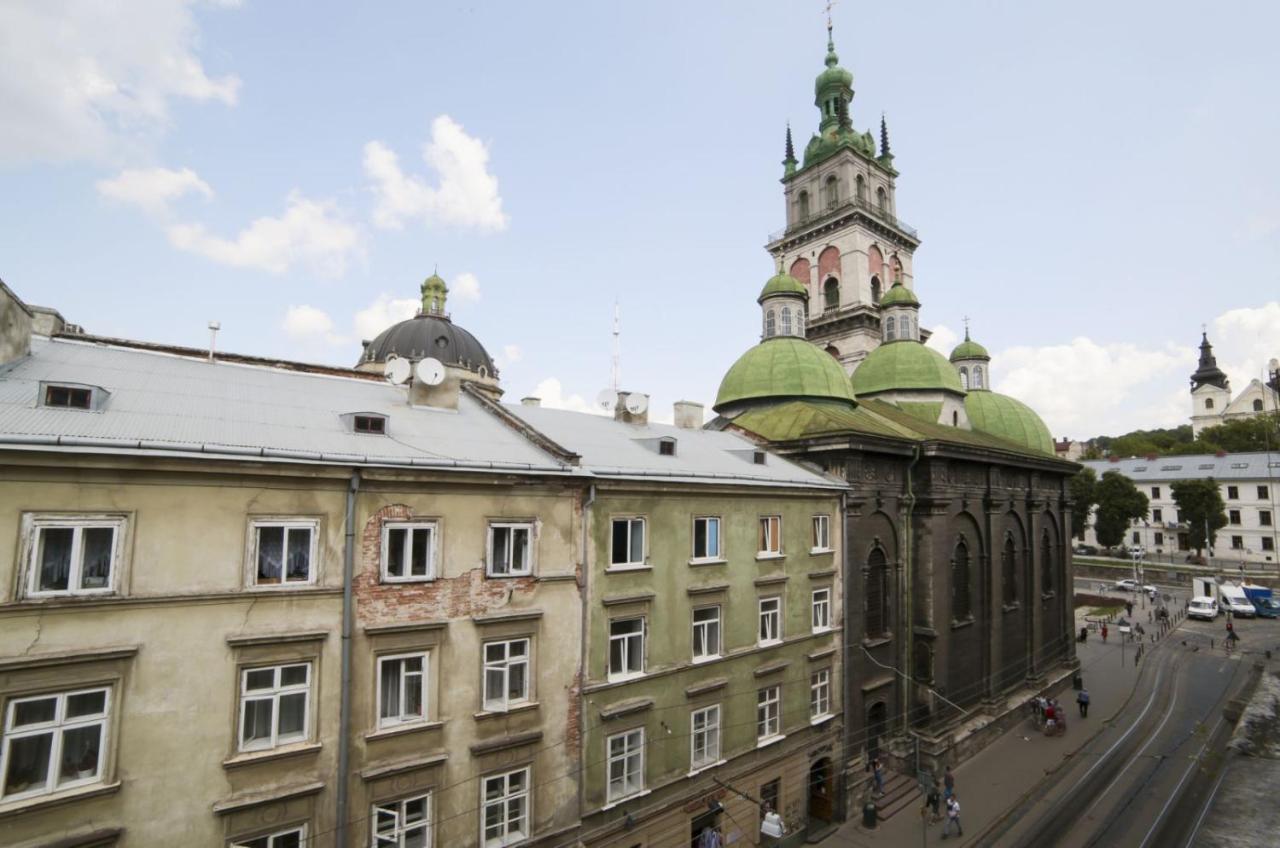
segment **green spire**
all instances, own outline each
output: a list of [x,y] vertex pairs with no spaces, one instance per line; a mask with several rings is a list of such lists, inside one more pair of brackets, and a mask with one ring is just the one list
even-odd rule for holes
[[422,314],[431,315],[444,315],[448,291],[445,281],[433,270],[433,274],[424,281],[421,286],[422,306]]
[[890,149],[886,118],[882,111],[880,130],[880,154],[877,161],[888,168],[892,168],[893,156]]
[[782,164],[784,165],[784,178],[793,175],[797,165],[790,126],[788,121],[786,130],[785,151],[785,156]]

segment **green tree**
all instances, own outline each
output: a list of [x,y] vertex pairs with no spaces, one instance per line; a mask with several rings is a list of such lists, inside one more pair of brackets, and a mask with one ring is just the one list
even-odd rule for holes
[[1213,478],[1175,481],[1170,488],[1177,507],[1179,520],[1188,524],[1189,543],[1200,554],[1207,545],[1205,530],[1207,525],[1211,536],[1228,523],[1225,507],[1218,485]]
[[1096,488],[1097,509],[1095,529],[1099,542],[1106,547],[1113,547],[1121,544],[1131,521],[1146,516],[1149,502],[1147,496],[1138,490],[1134,483],[1118,471],[1111,470],[1104,473]]
[[1096,472],[1092,468],[1084,467],[1068,481],[1068,493],[1072,510],[1072,535],[1079,538],[1083,538],[1090,512],[1097,502],[1097,490],[1098,480]]
[[1197,441],[1204,449],[1204,453],[1212,453],[1220,450],[1230,452],[1246,452],[1263,451],[1275,448],[1280,428],[1280,414],[1268,413],[1249,418],[1234,419],[1202,431]]

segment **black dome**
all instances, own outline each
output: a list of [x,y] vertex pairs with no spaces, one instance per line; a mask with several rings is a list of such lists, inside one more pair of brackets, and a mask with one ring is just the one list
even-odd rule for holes
[[390,355],[413,360],[432,357],[447,365],[457,365],[473,371],[484,369],[487,375],[496,377],[496,371],[489,355],[477,339],[466,330],[453,324],[449,319],[442,316],[422,314],[401,322],[385,330],[367,345],[360,364],[385,362]]

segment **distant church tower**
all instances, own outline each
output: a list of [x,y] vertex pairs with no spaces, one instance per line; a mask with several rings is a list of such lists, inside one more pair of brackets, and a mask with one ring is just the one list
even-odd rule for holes
[[1218,366],[1206,334],[1202,334],[1198,369],[1190,377],[1192,406],[1191,422],[1193,429],[1193,436],[1198,436],[1203,429],[1221,424],[1223,420],[1223,415],[1232,399],[1228,377]]
[[820,113],[820,126],[804,149],[803,164],[797,162],[789,126],[786,135],[783,182],[786,208],[786,229],[772,236],[766,248],[790,275],[804,283],[809,293],[807,339],[832,354],[849,373],[882,341],[880,298],[898,281],[912,289],[912,255],[919,243],[918,233],[896,217],[895,180],[897,176],[889,146],[887,124],[881,118],[879,152],[871,132],[858,133],[852,126],[853,74],[839,66],[829,22],[826,68],[815,80],[815,103]]

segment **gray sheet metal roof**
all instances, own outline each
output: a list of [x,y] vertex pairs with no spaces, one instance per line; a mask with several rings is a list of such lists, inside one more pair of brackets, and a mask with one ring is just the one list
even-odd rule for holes
[[[565,448],[580,455],[582,467],[591,474],[603,477],[654,478],[727,482],[761,485],[790,485],[844,488],[846,484],[770,453],[764,465],[754,464],[753,455],[759,448],[752,442],[732,432],[684,429],[662,424],[633,425],[616,421],[611,417],[548,408],[506,404],[506,409]],[[676,439],[675,456],[660,455],[657,443],[664,438]]]
[[1099,476],[1110,470],[1115,470],[1136,481],[1160,482],[1187,479],[1213,478],[1217,480],[1240,479],[1260,479],[1280,477],[1280,450],[1269,453],[1264,452],[1227,454],[1221,457],[1212,454],[1158,457],[1154,459],[1140,458],[1128,458],[1113,462],[1105,460],[1093,460],[1081,462],[1084,466],[1094,469]]
[[[463,394],[456,411],[409,407],[405,388],[380,381],[221,362],[92,342],[35,336],[30,355],[0,373],[0,445],[45,444],[96,448],[104,451],[156,450],[237,456],[258,456],[342,463],[472,467],[574,473],[571,467],[560,462],[490,414],[474,399]],[[111,393],[103,409],[92,411],[41,407],[38,400],[41,381],[97,385]],[[340,416],[354,412],[373,412],[389,416],[388,436],[351,433]]]

